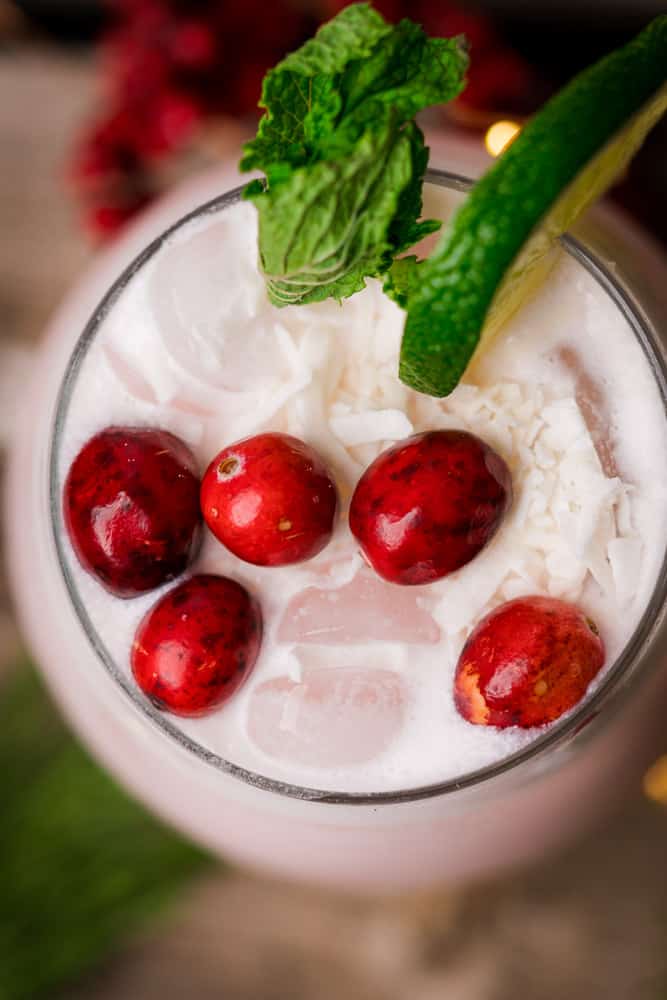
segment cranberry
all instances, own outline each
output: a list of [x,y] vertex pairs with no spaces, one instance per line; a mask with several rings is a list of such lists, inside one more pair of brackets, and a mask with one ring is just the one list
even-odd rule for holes
[[257,565],[276,566],[299,562],[311,558],[323,549],[331,538],[337,506],[337,492],[329,472],[315,451],[298,439],[281,433],[266,433],[245,439],[222,450],[211,463],[202,481],[201,504],[206,523],[218,540],[240,559]]
[[108,590],[120,597],[131,597],[152,589],[181,574],[196,552],[200,534],[201,517],[198,502],[198,480],[194,458],[185,444],[173,435],[163,430],[121,427],[111,427],[94,436],[81,450],[72,464],[65,484],[63,501],[65,522],[75,551],[84,568],[99,579]]
[[144,617],[137,630],[131,656],[132,672],[140,688],[158,708],[183,716],[203,715],[223,703],[236,691],[255,663],[260,648],[262,627],[261,614],[257,603],[239,583],[227,578],[210,575],[197,575],[182,582],[162,597]]
[[368,468],[360,479],[351,502],[349,517],[351,531],[359,542],[366,559],[379,575],[390,582],[413,585],[432,582],[463,566],[476,556],[496,532],[511,501],[510,474],[503,460],[484,442],[464,431],[444,430],[418,434],[386,450]]
[[604,647],[594,624],[574,605],[552,598],[533,596],[513,600],[502,605],[483,619],[472,633],[461,654],[456,670],[454,694],[457,709],[466,720],[479,725],[533,727],[553,722],[580,700],[604,663]]

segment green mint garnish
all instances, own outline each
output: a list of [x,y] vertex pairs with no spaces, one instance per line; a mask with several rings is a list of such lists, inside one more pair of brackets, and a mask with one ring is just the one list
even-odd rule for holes
[[383,286],[384,293],[404,309],[407,309],[409,296],[417,290],[421,263],[416,256],[411,255],[396,259],[386,273]]
[[438,221],[418,221],[422,210],[422,184],[428,156],[423,135],[412,119],[421,109],[453,99],[463,88],[467,57],[461,39],[428,39],[421,27],[407,20],[391,26],[366,3],[348,7],[319,30],[316,36],[282,61],[265,76],[260,104],[266,109],[255,139],[245,146],[242,170],[262,169],[267,181],[252,181],[244,194],[258,209],[260,259],[271,301],[279,306],[345,298],[364,288],[365,277],[378,276],[388,271],[396,256],[439,227]]

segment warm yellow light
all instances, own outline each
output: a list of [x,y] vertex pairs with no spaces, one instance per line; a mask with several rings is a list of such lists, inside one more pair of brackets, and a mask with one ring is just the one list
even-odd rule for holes
[[520,127],[517,123],[505,120],[501,120],[496,122],[489,127],[485,136],[485,145],[487,150],[491,156],[496,157],[507,147],[520,131]]
[[647,798],[662,805],[667,805],[667,755],[661,755],[649,768],[644,775],[643,780],[643,791]]

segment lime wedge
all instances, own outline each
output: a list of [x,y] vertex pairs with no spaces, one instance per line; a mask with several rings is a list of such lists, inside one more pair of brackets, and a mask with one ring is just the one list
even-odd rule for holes
[[474,187],[450,223],[433,255],[419,265],[408,299],[406,324],[401,351],[400,376],[403,382],[429,395],[444,396],[453,390],[480,344],[485,344],[529,296],[545,275],[554,243],[588,205],[600,197],[619,176],[652,127],[667,108],[667,15],[660,15],[634,40],[578,75],[532,118],[515,140]]

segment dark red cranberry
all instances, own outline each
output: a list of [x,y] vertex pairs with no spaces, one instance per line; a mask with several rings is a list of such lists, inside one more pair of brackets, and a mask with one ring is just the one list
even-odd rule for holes
[[194,457],[185,444],[172,434],[158,429],[111,427],[94,436],[81,450],[72,464],[65,484],[63,500],[65,521],[73,547],[83,567],[99,579],[108,590],[120,597],[132,597],[154,588],[182,573],[196,553],[200,535],[201,516],[198,502],[199,484]]
[[331,538],[337,506],[337,492],[329,472],[315,451],[299,439],[280,433],[266,433],[245,439],[222,450],[211,463],[202,481],[201,504],[206,523],[218,540],[240,559],[257,565],[276,566],[299,562],[311,558],[323,549]]
[[361,478],[352,498],[349,515],[350,527],[366,559],[379,575],[390,582],[412,585],[432,582],[458,569],[473,559],[495,534],[511,501],[511,478],[505,462],[485,443],[469,433],[455,430],[442,430],[418,434],[386,450],[370,465]]
[[525,728],[544,725],[557,719],[581,700],[589,685],[604,663],[605,651],[596,627],[577,606],[552,598],[533,596],[512,600],[495,609],[479,623],[464,647],[457,666],[454,689],[455,704],[460,714],[474,724],[502,727],[517,726]]
[[230,579],[212,575],[198,575],[182,582],[162,597],[143,619],[137,630],[131,656],[132,672],[140,688],[158,708],[183,716],[203,715],[223,703],[236,691],[255,663],[261,643],[262,623],[259,605],[240,584]]

